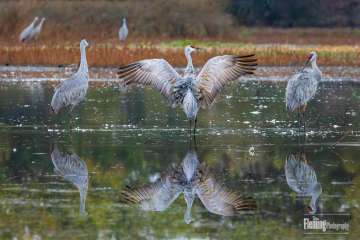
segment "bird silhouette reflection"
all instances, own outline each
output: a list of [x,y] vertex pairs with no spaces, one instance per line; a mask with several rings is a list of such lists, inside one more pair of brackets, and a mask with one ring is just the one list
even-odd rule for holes
[[286,159],[285,164],[285,172],[286,180],[288,185],[293,191],[297,193],[299,197],[311,197],[310,203],[306,209],[306,213],[315,214],[317,211],[317,201],[322,192],[322,188],[320,184],[317,179],[316,173],[312,166],[310,166],[307,160],[306,156],[304,152],[299,152],[295,154],[289,154]]
[[219,175],[216,171],[211,170],[203,163],[201,163],[196,152],[196,148],[190,148],[180,164],[165,171],[157,181],[144,186],[137,187],[127,186],[121,193],[121,202],[128,204],[134,204],[139,205],[142,210],[147,211],[164,211],[183,193],[187,208],[184,215],[184,222],[189,223],[192,221],[191,210],[194,201],[197,196],[200,199],[205,208],[212,213],[224,216],[231,216],[253,212],[256,208],[256,203],[254,199],[250,197],[245,197],[237,191],[229,189],[223,182],[221,177],[215,177]]
[[75,154],[61,153],[57,145],[54,145],[51,155],[52,162],[54,166],[54,172],[58,175],[62,176],[64,180],[70,182],[77,187],[80,195],[80,214],[86,215],[85,206],[88,188],[88,184],[89,180],[88,171],[86,163]]

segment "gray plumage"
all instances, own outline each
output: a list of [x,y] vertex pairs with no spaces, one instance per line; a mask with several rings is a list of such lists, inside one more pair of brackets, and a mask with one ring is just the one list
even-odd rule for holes
[[315,52],[311,52],[308,62],[312,63],[311,64],[311,68],[304,69],[292,76],[288,82],[286,90],[286,97],[285,95],[286,103],[286,107],[289,111],[293,111],[297,110],[301,111],[305,111],[305,109],[301,110],[300,108],[305,107],[310,100],[314,97],[317,89],[318,83],[321,79],[322,74],[317,66],[316,62],[317,58],[317,54]]
[[127,204],[139,204],[141,208],[146,211],[165,211],[178,197],[182,192],[187,206],[184,216],[184,221],[189,224],[192,220],[191,209],[197,195],[207,210],[215,214],[226,216],[233,216],[256,208],[256,204],[253,199],[244,197],[235,191],[231,191],[219,181],[211,171],[203,165],[201,165],[199,160],[195,151],[189,151],[179,166],[171,168],[156,182],[147,186],[138,188],[128,187],[121,192],[121,201]]
[[198,75],[196,76],[192,62],[191,53],[198,49],[191,46],[186,46],[184,51],[188,63],[183,76],[180,76],[170,64],[165,59],[151,59],[139,61],[119,68],[118,77],[127,85],[135,83],[145,85],[151,85],[157,89],[164,96],[165,96],[173,107],[181,105],[186,115],[189,120],[196,120],[198,111],[200,107],[208,107],[212,105],[216,96],[224,87],[228,83],[237,79],[241,76],[247,74],[253,74],[256,66],[256,59],[254,54],[243,56],[239,56],[227,55],[214,57],[208,60]]
[[85,99],[86,93],[87,93],[89,77],[87,61],[86,56],[86,48],[88,45],[87,41],[84,39],[80,42],[80,46],[81,58],[80,65],[77,72],[67,80],[62,81],[55,89],[55,92],[52,99],[51,103],[51,107],[54,113],[58,113],[63,107],[68,107],[68,106],[72,109],[78,104]]
[[125,41],[128,35],[128,30],[126,20],[126,18],[123,18],[122,20],[122,24],[120,28],[118,33],[119,37],[119,40],[123,42],[124,41]]
[[316,173],[312,167],[307,164],[305,155],[301,154],[295,155],[290,154],[287,158],[285,164],[285,173],[286,179],[288,186],[300,196],[311,196],[310,207],[310,213],[314,214],[317,210],[316,206],[316,202],[318,198],[322,192],[321,186],[317,179]]
[[54,166],[55,173],[61,175],[66,181],[70,182],[78,188],[80,196],[80,214],[85,214],[86,213],[85,209],[85,205],[88,187],[88,183],[89,179],[88,175],[88,171],[86,163],[82,160],[75,154],[62,154],[58,149],[57,145],[54,145],[54,148],[51,154],[51,158]]
[[26,27],[21,33],[19,37],[20,42],[28,43],[34,40],[35,32],[35,25],[38,20],[38,17],[35,17],[31,24]]

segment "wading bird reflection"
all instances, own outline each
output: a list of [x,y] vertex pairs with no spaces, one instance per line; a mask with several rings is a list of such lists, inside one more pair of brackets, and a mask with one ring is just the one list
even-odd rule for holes
[[87,92],[88,86],[89,77],[88,66],[86,56],[86,48],[89,44],[84,38],[80,43],[80,50],[81,56],[80,65],[77,72],[72,76],[68,79],[63,81],[58,85],[56,86],[55,91],[51,103],[51,108],[56,115],[63,107],[70,107],[70,113],[74,107],[84,100]]
[[88,188],[88,183],[89,179],[88,175],[88,171],[86,163],[75,154],[65,154],[61,153],[56,145],[54,145],[51,155],[52,162],[54,166],[54,170],[56,174],[58,174],[63,177],[66,181],[70,182],[78,188],[80,196],[80,214],[86,214],[85,206]]
[[[318,84],[322,77],[322,74],[317,65],[317,52],[311,52],[305,65],[303,69],[299,72],[292,76],[288,82],[285,95],[286,105],[287,110],[292,112],[297,110],[298,114],[299,131],[301,126],[301,119],[303,120],[304,130],[305,133],[305,113],[308,102],[315,96]],[[305,68],[308,63],[312,64],[310,68]]]
[[253,54],[240,56],[230,55],[217,56],[209,59],[197,76],[192,61],[191,54],[199,49],[190,45],[184,48],[187,65],[183,76],[180,76],[172,66],[165,59],[150,59],[138,61],[119,68],[118,77],[127,85],[135,83],[145,85],[151,85],[161,92],[161,94],[165,96],[173,107],[181,105],[190,123],[190,130],[192,121],[194,122],[194,132],[196,128],[197,114],[200,107],[210,107],[218,93],[223,89],[226,84],[237,79],[241,76],[247,74],[253,74],[257,65],[255,55]]
[[294,155],[291,154],[287,156],[285,164],[285,174],[287,183],[290,188],[294,191],[301,197],[311,197],[310,203],[306,210],[311,214],[315,214],[317,211],[317,200],[322,192],[321,184],[317,180],[316,171],[308,164],[305,153],[299,153]]
[[133,187],[127,186],[121,193],[121,201],[127,204],[138,204],[143,211],[165,211],[183,192],[187,208],[184,215],[184,221],[189,224],[192,221],[191,210],[194,200],[197,196],[208,211],[212,213],[224,216],[233,216],[252,211],[256,209],[256,202],[251,198],[243,196],[236,191],[228,189],[216,175],[216,173],[205,166],[201,164],[195,151],[189,150],[185,157],[180,165],[171,168],[167,171],[154,183],[141,187]]

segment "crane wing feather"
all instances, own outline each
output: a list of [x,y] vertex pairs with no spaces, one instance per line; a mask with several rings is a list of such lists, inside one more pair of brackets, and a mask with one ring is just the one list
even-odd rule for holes
[[199,198],[209,212],[225,216],[230,216],[238,214],[247,211],[251,211],[256,209],[256,203],[253,199],[249,197],[245,197],[241,195],[237,192],[229,190],[222,184],[217,181],[215,177],[206,170],[203,176],[197,181],[196,186],[196,192]]
[[173,202],[179,196],[182,191],[181,187],[178,184],[171,182],[171,180],[167,178],[163,178],[154,183],[140,187],[136,188],[128,186],[123,190],[121,191],[120,198],[121,202],[128,204],[139,204],[143,210],[150,211],[163,211],[169,207]]
[[257,65],[255,55],[251,53],[251,55],[238,56],[230,55],[226,55],[214,57],[208,60],[198,75],[195,83],[198,93],[198,97],[200,101],[202,106],[210,106],[213,102],[218,93],[223,89],[226,84],[239,78],[240,76],[248,74],[253,74],[255,70]]
[[164,59],[149,59],[132,63],[128,65],[120,67],[118,73],[118,77],[123,81],[125,85],[133,84],[134,83],[142,85],[150,85],[156,88],[164,96],[169,100],[173,102],[173,88],[177,80],[181,78],[174,68]]

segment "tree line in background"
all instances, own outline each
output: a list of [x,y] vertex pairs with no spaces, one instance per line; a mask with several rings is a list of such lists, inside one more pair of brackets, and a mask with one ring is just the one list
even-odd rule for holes
[[237,20],[237,24],[243,24],[257,26],[257,25],[283,27],[355,27],[360,25],[360,0],[230,0],[228,7],[228,12],[232,14]]
[[225,0],[221,1],[217,0],[121,0],[117,1],[103,0],[98,1],[90,0],[77,0],[73,1],[65,0],[54,1],[38,0],[5,0],[0,2],[0,38],[15,38],[21,29],[32,20],[34,16],[42,16],[47,17],[45,35],[62,38],[75,35],[94,34],[101,37],[109,37],[119,26],[122,17],[127,17],[131,36],[148,37],[166,36],[171,37],[194,37],[218,36],[225,37],[237,37],[235,28],[243,26],[297,27],[355,27],[360,26],[360,0]]

